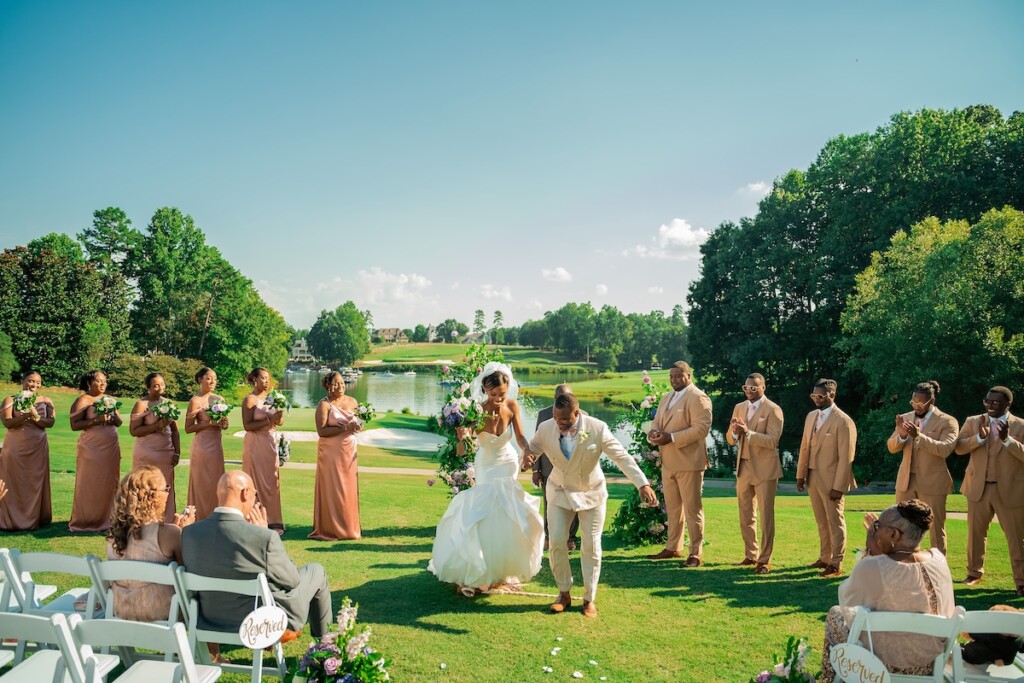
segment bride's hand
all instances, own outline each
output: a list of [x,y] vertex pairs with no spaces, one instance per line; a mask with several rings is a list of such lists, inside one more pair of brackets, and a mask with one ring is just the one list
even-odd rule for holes
[[459,440],[464,440],[470,438],[472,434],[472,430],[468,427],[456,427],[456,435]]

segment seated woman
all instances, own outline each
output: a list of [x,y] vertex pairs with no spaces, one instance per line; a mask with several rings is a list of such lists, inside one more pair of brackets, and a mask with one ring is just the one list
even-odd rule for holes
[[[114,503],[107,545],[107,560],[133,560],[169,564],[174,561],[182,565],[181,529],[195,520],[194,508],[187,508],[182,515],[174,514],[174,524],[163,523],[166,500],[171,490],[159,468],[146,464],[134,470],[121,480]],[[114,616],[119,618],[140,621],[156,621],[168,619],[174,587],[140,581],[112,582]]]
[[[920,542],[931,526],[933,515],[929,505],[915,499],[888,508],[877,517],[871,513],[864,515],[867,528],[867,555],[858,562],[849,576],[839,587],[839,605],[828,612],[820,683],[831,683],[836,676],[829,660],[830,649],[833,645],[847,641],[854,607],[864,606],[876,611],[914,612],[951,617],[955,611],[952,578],[944,555],[936,549],[921,550]],[[873,651],[892,673],[931,675],[933,659],[941,653],[945,643],[942,639],[908,633],[885,633],[872,637]],[[866,647],[870,646],[865,635],[861,643]]]

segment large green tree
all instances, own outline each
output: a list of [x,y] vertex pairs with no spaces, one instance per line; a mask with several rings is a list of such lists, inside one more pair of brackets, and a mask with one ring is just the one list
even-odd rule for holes
[[317,357],[330,363],[348,366],[364,356],[370,350],[367,331],[368,317],[367,313],[359,310],[352,301],[348,301],[332,311],[323,310],[309,332],[308,340],[311,352]]

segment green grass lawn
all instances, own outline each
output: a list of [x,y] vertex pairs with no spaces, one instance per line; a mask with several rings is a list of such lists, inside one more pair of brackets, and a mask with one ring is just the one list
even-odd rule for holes
[[[582,400],[601,401],[621,405],[642,400],[646,393],[642,386],[643,374],[640,370],[631,372],[601,373],[598,377],[578,380],[569,379],[574,394]],[[549,397],[554,394],[555,384],[542,384],[523,388],[524,394],[540,397]],[[668,384],[668,370],[649,372],[654,384]]]
[[[437,360],[446,360],[461,364],[469,344],[418,343],[402,344],[376,346],[359,362],[363,364],[379,362],[392,363],[427,363],[432,364]],[[596,371],[596,367],[554,352],[529,347],[507,346],[492,346],[502,351],[506,362],[517,368],[539,371],[569,367],[578,370]]]
[[[332,543],[310,541],[314,471],[288,468],[281,472],[287,548],[298,565],[316,560],[327,568],[336,607],[346,595],[360,604],[360,621],[373,627],[372,645],[394,660],[392,672],[396,681],[539,681],[568,679],[576,669],[586,674],[584,680],[635,681],[744,681],[769,665],[790,634],[807,636],[819,656],[824,614],[836,599],[838,580],[821,579],[803,566],[816,558],[817,539],[813,518],[805,495],[780,495],[777,501],[777,533],[773,572],[763,578],[733,564],[743,557],[732,491],[708,488],[705,493],[706,539],[704,567],[683,570],[676,561],[652,562],[643,558],[651,547],[628,548],[606,535],[604,564],[598,602],[601,612],[598,620],[585,620],[576,609],[560,616],[546,613],[549,598],[526,596],[461,597],[426,571],[436,522],[449,502],[442,487],[426,487],[423,477],[376,473],[360,477],[363,540]],[[74,437],[67,426],[67,406],[76,394],[45,389],[44,393],[58,399],[58,426],[51,435],[52,481],[55,522],[47,529],[30,533],[6,533],[0,544],[21,549],[103,554],[104,540],[100,534],[71,534],[66,530],[73,488]],[[956,586],[957,601],[970,609],[986,609],[995,602],[1023,606],[1014,594],[1005,541],[997,527],[992,527],[985,583],[972,587]],[[864,544],[860,521],[865,511],[876,511],[892,503],[892,496],[849,497],[847,513],[852,549]],[[950,563],[955,578],[965,575],[966,521],[948,520]],[[423,457],[361,448],[360,463],[385,462],[407,467],[432,467]],[[529,592],[556,593],[546,561],[540,574],[526,587]],[[626,492],[626,485],[612,485],[608,522]],[[179,467],[175,479],[181,502],[187,485],[187,468]],[[228,459],[240,458],[241,438],[227,441]],[[307,641],[287,645],[288,656],[299,656]],[[130,461],[130,436],[123,441],[123,469]],[[950,496],[951,510],[966,509],[961,495]],[[415,418],[394,415],[373,424],[381,425]],[[294,429],[300,411],[293,411],[285,425]],[[221,681],[245,681],[246,677],[225,675]],[[573,555],[574,570],[579,578],[578,554]],[[551,675],[541,672],[546,664],[556,669]],[[556,657],[549,654],[555,646],[563,648]]]

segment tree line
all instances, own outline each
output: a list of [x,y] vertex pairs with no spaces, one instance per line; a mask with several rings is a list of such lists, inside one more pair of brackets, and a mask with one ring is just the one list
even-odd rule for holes
[[[892,431],[894,414],[905,411],[912,388],[919,381],[936,379],[944,386],[938,404],[959,419],[981,412],[980,400],[991,385],[1006,385],[1018,390],[1024,378],[1024,218],[1024,112],[1005,117],[992,106],[982,105],[949,111],[931,110],[897,114],[875,131],[830,139],[806,171],[793,170],[776,180],[754,217],[720,224],[701,247],[700,277],[688,289],[689,346],[693,363],[709,393],[715,393],[715,414],[724,416],[742,397],[739,386],[750,371],[766,375],[769,395],[783,406],[787,419],[782,448],[796,451],[805,414],[812,408],[806,395],[818,376],[839,380],[838,404],[856,419],[860,433],[855,471],[863,479],[893,478],[899,460],[887,454],[884,441]],[[959,474],[966,464],[955,458],[949,462]]]
[[[157,210],[144,230],[135,229],[122,209],[111,207],[93,212],[93,222],[74,237],[56,232],[0,253],[0,329],[0,375],[31,369],[41,372],[47,382],[74,386],[77,376],[91,368],[109,368],[112,393],[141,392],[141,377],[153,367],[170,376],[187,378],[189,371],[204,363],[216,369],[225,387],[239,382],[255,364],[264,365],[274,373],[284,370],[290,339],[287,325],[279,313],[264,303],[251,282],[223,258],[218,249],[206,243],[205,236],[192,217],[168,206]],[[190,395],[192,387],[183,379],[175,394],[179,399]]]

